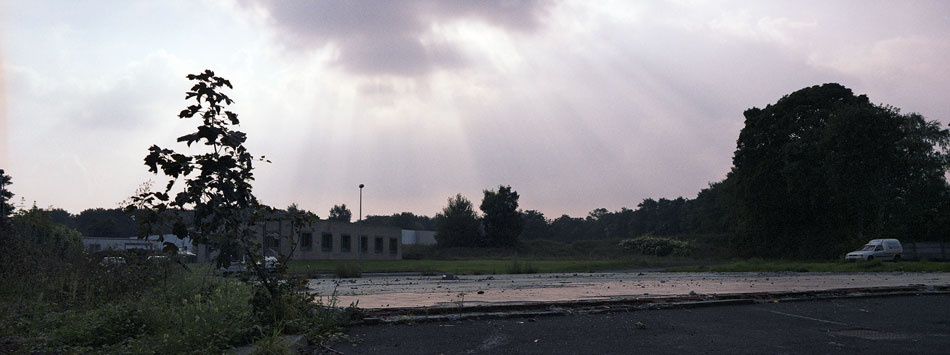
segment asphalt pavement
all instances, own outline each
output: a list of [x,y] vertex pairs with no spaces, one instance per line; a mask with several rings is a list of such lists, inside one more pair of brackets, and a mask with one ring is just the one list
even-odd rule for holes
[[621,313],[530,318],[471,320],[431,323],[361,326],[350,329],[349,336],[359,339],[356,343],[342,342],[332,347],[343,354],[886,354],[950,354],[950,295],[925,295],[919,296],[852,298],[720,306],[703,308],[646,310]]

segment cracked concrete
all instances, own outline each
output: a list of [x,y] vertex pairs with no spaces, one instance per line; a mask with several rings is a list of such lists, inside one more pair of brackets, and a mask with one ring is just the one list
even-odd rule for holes
[[442,308],[513,304],[531,302],[553,302],[583,300],[603,300],[621,297],[644,297],[686,295],[703,295],[774,292],[816,291],[843,288],[888,287],[915,285],[950,286],[950,273],[721,273],[616,272],[612,273],[582,273],[503,275],[475,275],[444,279],[442,275],[430,276],[372,276],[359,279],[314,279],[309,281],[309,290],[325,297],[336,293],[339,306],[358,302],[359,308],[376,309],[414,307],[431,307]]

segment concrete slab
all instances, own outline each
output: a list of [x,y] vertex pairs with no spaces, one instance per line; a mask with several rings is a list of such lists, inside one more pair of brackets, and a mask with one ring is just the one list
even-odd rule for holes
[[631,273],[592,273],[458,276],[455,280],[444,280],[442,275],[428,276],[391,276],[354,279],[315,279],[309,281],[309,289],[324,297],[336,294],[339,304],[344,306],[358,301],[359,308],[374,309],[421,307],[447,308],[454,307],[485,306],[534,302],[554,302],[614,299],[620,297],[651,297],[695,294],[706,295],[748,293],[814,291],[844,288],[896,287],[914,285],[950,286],[950,273],[700,273],[663,273],[659,272]]

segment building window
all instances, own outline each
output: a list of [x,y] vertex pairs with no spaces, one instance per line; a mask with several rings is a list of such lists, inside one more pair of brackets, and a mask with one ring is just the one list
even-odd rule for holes
[[367,236],[361,236],[360,239],[360,249],[362,253],[367,253],[368,249],[368,245]]
[[351,236],[349,235],[342,235],[341,237],[340,250],[342,252],[351,252]]
[[90,252],[96,252],[101,250],[101,244],[90,244],[89,247],[88,246]]
[[389,253],[394,255],[398,253],[398,242],[396,238],[389,238]]
[[379,254],[383,253],[384,249],[383,238],[379,237],[375,237],[374,242],[374,252],[378,254]]
[[270,233],[270,234],[264,236],[264,247],[267,248],[279,248],[280,246],[280,239],[278,234],[274,233]]
[[330,233],[323,233],[322,236],[322,244],[321,242],[322,249],[320,249],[324,252],[331,252],[332,250],[332,234]]
[[304,232],[301,236],[301,245],[303,250],[306,251],[311,251],[312,249],[312,233],[308,232]]

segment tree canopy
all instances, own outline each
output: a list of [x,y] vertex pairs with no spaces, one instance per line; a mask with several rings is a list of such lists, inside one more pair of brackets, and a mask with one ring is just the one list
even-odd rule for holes
[[418,215],[408,212],[402,212],[387,216],[369,215],[364,218],[364,224],[368,225],[389,226],[407,230],[435,230],[435,227],[433,219],[427,216]]
[[437,231],[436,235],[436,239],[439,246],[448,247],[470,247],[485,246],[486,244],[481,236],[480,229],[480,222],[471,202],[460,194],[455,195],[457,196],[448,199],[448,204],[435,218],[435,222]]
[[330,209],[329,213],[328,220],[333,220],[337,221],[350,222],[352,218],[352,212],[347,208],[345,204],[335,205]]
[[[232,88],[231,82],[207,70],[202,73],[187,75],[187,79],[195,82],[184,98],[195,101],[179,113],[179,119],[199,118],[200,122],[195,132],[180,136],[177,141],[190,147],[197,143],[205,148],[203,153],[188,155],[154,145],[150,147],[144,161],[149,171],[156,174],[160,172],[170,179],[160,191],[151,191],[147,188],[132,197],[126,209],[140,224],[139,236],[155,233],[170,226],[173,233],[182,238],[188,237],[196,244],[201,243],[218,252],[215,264],[227,267],[232,259],[238,259],[243,255],[258,259],[263,259],[263,245],[256,239],[250,226],[267,214],[270,209],[259,203],[252,190],[254,156],[245,148],[246,134],[233,128],[239,124],[238,115],[226,108],[234,102],[222,90]],[[190,220],[176,211],[187,211],[191,216]],[[264,279],[265,286],[274,291],[268,279]],[[165,243],[166,247],[174,249],[174,244]]]
[[825,84],[799,90],[762,109],[752,108],[745,112],[745,125],[738,138],[730,184],[734,184],[737,220],[735,248],[747,255],[771,257],[826,257],[838,255],[854,244],[871,238],[891,236],[898,237],[901,231],[925,232],[909,218],[915,216],[932,221],[934,216],[925,217],[946,201],[948,188],[944,175],[948,168],[947,147],[950,134],[935,122],[927,122],[918,114],[901,114],[897,108],[872,104],[865,95],[855,96],[852,91],[838,84]]
[[8,186],[12,184],[12,180],[10,176],[6,174],[3,169],[0,169],[0,220],[5,220],[8,216],[12,214],[14,210],[14,206],[10,201],[14,194],[9,190]]
[[524,227],[524,222],[521,214],[518,210],[518,201],[519,197],[518,193],[512,190],[510,186],[499,186],[498,191],[490,190],[484,190],[484,196],[480,208],[484,216],[482,220],[485,232],[485,242],[492,246],[511,246],[515,245]]

